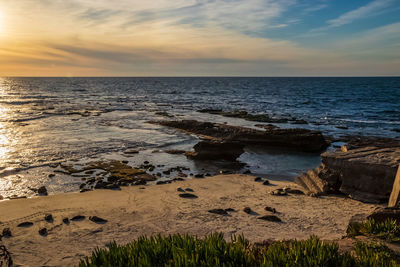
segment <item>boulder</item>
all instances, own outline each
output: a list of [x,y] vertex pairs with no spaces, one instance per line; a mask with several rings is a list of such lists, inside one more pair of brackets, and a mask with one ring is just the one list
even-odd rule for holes
[[43,196],[47,196],[48,194],[47,190],[45,186],[43,186],[39,188],[37,192],[38,192],[38,194]]
[[[384,147],[384,142],[382,141],[375,146],[360,147],[354,144],[347,146],[347,150],[341,150],[325,152],[321,156],[322,160],[322,164],[317,168],[301,175],[294,180],[306,189],[306,191],[319,194],[322,193],[343,193],[354,199],[367,202],[386,202],[391,194],[398,167],[400,163],[400,146],[396,146],[396,141],[388,141],[388,145],[395,145],[392,147]],[[365,142],[360,142],[357,144],[365,144]]]
[[235,142],[244,145],[254,145],[270,147],[281,147],[290,148],[298,151],[313,152],[319,152],[325,149],[328,145],[328,144],[321,132],[304,129],[283,129],[276,127],[270,127],[260,130],[238,126],[234,126],[217,123],[205,122],[201,122],[193,120],[183,120],[179,121],[162,121],[150,122],[157,124],[178,129],[188,134],[195,134],[204,139],[209,141],[224,142]]
[[194,146],[195,153],[186,153],[186,156],[191,159],[198,160],[217,160],[221,159],[225,160],[234,161],[244,152],[244,147],[242,144],[235,142],[229,142],[207,141],[201,141]]

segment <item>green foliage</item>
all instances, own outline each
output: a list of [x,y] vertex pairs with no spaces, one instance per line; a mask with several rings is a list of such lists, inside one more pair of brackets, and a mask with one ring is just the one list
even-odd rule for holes
[[367,243],[357,242],[355,245],[355,253],[357,257],[357,265],[362,266],[369,267],[388,266],[386,267],[396,266],[400,266],[396,262],[396,257],[393,253],[388,247],[381,244],[373,243]]
[[380,245],[357,243],[354,257],[347,253],[339,253],[337,243],[327,244],[315,237],[302,241],[289,241],[275,242],[268,246],[260,247],[251,246],[243,236],[233,236],[231,242],[227,242],[221,234],[213,234],[203,239],[187,235],[176,235],[165,237],[160,236],[148,237],[141,237],[137,240],[124,246],[120,246],[112,242],[107,249],[96,249],[91,256],[80,262],[79,267],[92,266],[198,266],[266,266],[270,267],[281,266],[395,266],[395,262],[389,249]]
[[400,225],[394,220],[389,219],[383,222],[377,222],[372,219],[366,221],[361,223],[354,223],[350,225],[347,230],[347,234],[350,236],[364,235],[369,236],[373,236],[393,242],[397,242],[400,241]]
[[300,241],[278,242],[274,243],[265,251],[264,256],[260,265],[263,266],[338,266],[355,266],[355,260],[347,253],[341,254],[339,253],[337,244],[327,244],[312,236],[310,239],[304,241]]

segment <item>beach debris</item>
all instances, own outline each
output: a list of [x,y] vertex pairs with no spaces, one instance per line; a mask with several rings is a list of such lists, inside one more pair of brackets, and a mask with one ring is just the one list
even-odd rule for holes
[[285,196],[288,194],[282,189],[277,189],[270,192],[271,195],[281,196]]
[[208,210],[208,212],[221,215],[228,215],[228,212],[224,209],[210,209],[212,210]]
[[282,222],[282,220],[278,217],[274,215],[264,215],[266,216],[258,217],[258,219],[267,221],[276,222]]
[[253,212],[251,208],[249,207],[245,207],[243,210],[245,213],[250,214]]
[[89,220],[98,224],[104,224],[108,222],[107,220],[96,216],[91,216],[90,215]]
[[256,182],[262,182],[263,180],[263,178],[261,177],[257,177],[253,180]]
[[47,228],[42,228],[38,231],[41,236],[47,236],[48,232]]
[[86,217],[82,215],[79,215],[75,216],[72,218],[71,217],[71,221],[83,221]]
[[263,183],[263,185],[270,185],[270,184],[269,180],[265,180]]
[[185,190],[179,187],[178,189],[177,187],[177,191],[180,192],[185,192]]
[[264,209],[267,211],[269,211],[275,213],[277,212],[275,208],[268,206],[267,205]]
[[33,226],[34,223],[32,222],[23,222],[19,224],[18,223],[17,227],[29,227]]
[[39,191],[37,191],[39,195],[46,196],[48,195],[47,188],[45,186],[41,186],[38,190]]
[[54,220],[52,214],[49,214],[45,215],[45,219],[44,217],[45,221],[46,221],[50,223],[52,223]]
[[69,225],[70,223],[70,222],[69,218],[63,218],[62,221],[63,223]]
[[183,198],[192,199],[198,198],[199,197],[195,195],[190,193],[181,193],[183,194],[179,194],[179,197]]
[[12,234],[10,228],[4,228],[2,232],[2,233],[1,237],[5,237],[8,238],[12,236]]

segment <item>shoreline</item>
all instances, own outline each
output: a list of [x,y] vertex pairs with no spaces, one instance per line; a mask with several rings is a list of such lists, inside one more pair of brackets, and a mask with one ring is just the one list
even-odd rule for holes
[[[341,238],[345,233],[349,220],[354,214],[368,214],[380,205],[367,204],[339,196],[326,196],[315,198],[304,195],[290,194],[286,196],[271,195],[270,191],[287,186],[298,188],[293,182],[273,181],[268,185],[254,181],[254,176],[235,174],[209,177],[202,179],[190,179],[169,184],[160,185],[124,187],[120,190],[98,190],[82,193],[67,193],[34,198],[4,201],[0,202],[0,227],[5,228],[10,227],[13,237],[3,238],[3,242],[12,254],[15,265],[32,266],[45,265],[49,266],[77,264],[81,258],[91,253],[94,248],[103,247],[112,240],[120,244],[125,244],[142,235],[186,233],[202,236],[215,232],[222,232],[228,240],[232,234],[242,234],[252,242],[261,242],[265,240],[305,239],[314,234],[325,240],[333,240]],[[273,222],[258,219],[265,215],[273,215],[265,210],[266,205],[277,209],[275,215],[283,222]],[[178,188],[191,188],[198,198],[188,199],[179,197]],[[62,218],[71,217],[81,215],[87,217],[82,221],[71,221],[69,225],[62,222]],[[229,209],[235,209],[226,216],[207,212],[212,209]],[[98,224],[89,220],[89,216],[97,216],[107,220],[106,224]],[[25,228],[17,227],[20,222],[34,222],[32,227]],[[45,227],[48,231],[48,236],[40,236],[38,230]],[[47,214],[52,214],[54,222],[46,222],[43,217]],[[249,206],[254,213],[247,214],[242,210]]]

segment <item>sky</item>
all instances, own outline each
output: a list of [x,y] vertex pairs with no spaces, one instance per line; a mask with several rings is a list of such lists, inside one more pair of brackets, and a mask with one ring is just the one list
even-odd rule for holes
[[0,0],[0,76],[295,76],[400,76],[400,0],[230,0],[67,0]]

